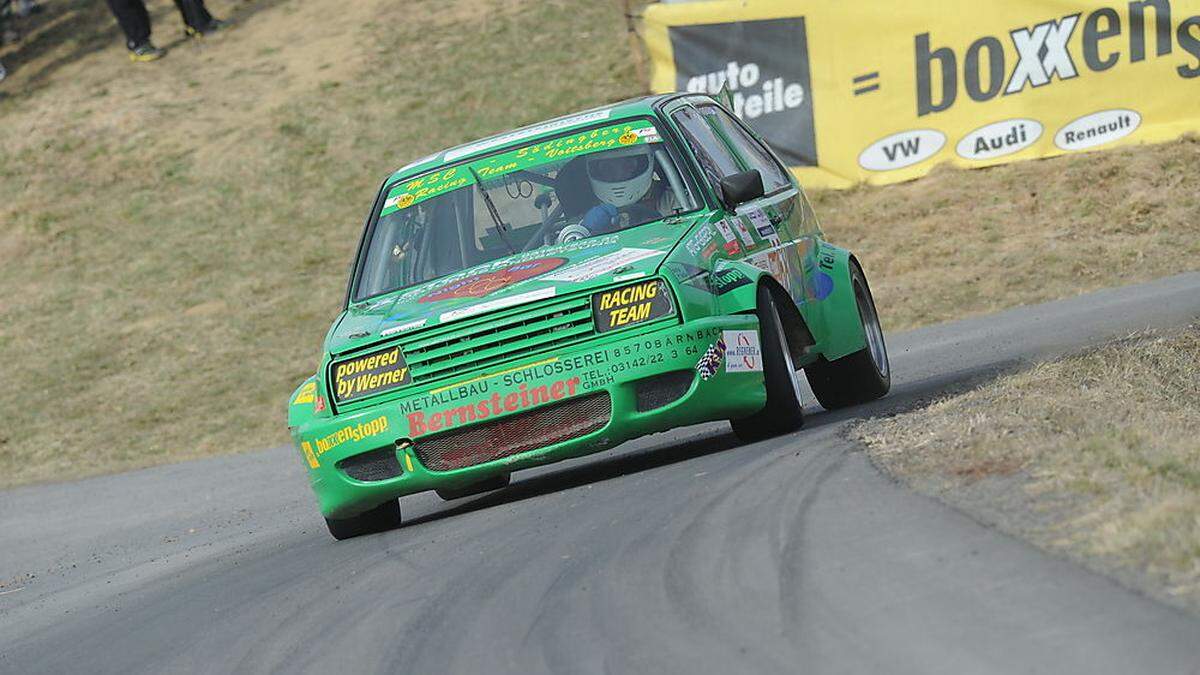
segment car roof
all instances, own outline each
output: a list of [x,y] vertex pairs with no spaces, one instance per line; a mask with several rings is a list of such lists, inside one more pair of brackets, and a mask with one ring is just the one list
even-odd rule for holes
[[653,115],[654,106],[678,94],[658,94],[637,97],[615,103],[561,116],[452,147],[414,161],[395,171],[388,179],[389,183],[408,176],[413,176],[449,163],[473,156],[487,153],[511,145],[530,142],[542,137],[560,133],[566,130],[584,126],[606,119],[619,119],[635,116]]

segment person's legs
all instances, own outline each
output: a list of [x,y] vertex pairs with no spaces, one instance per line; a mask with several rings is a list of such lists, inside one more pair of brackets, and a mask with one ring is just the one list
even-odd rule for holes
[[143,0],[107,0],[108,5],[125,35],[127,48],[131,50],[148,42],[150,37],[151,29],[150,19]]
[[185,24],[189,27],[198,31],[205,31],[213,21],[213,18],[206,8],[202,0],[175,0],[175,3],[180,12]]

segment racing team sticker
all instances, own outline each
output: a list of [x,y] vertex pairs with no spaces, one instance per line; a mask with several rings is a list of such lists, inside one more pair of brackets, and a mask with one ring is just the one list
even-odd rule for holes
[[660,280],[651,280],[597,293],[592,298],[593,311],[596,330],[601,333],[667,316],[672,313],[674,309],[668,293],[664,291]]

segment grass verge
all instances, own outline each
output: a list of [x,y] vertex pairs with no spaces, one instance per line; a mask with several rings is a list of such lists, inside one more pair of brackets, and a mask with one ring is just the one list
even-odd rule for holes
[[[199,42],[182,40],[178,14],[168,0],[151,0],[155,39],[171,53],[153,64],[131,65],[105,4],[84,0],[55,0],[20,44],[0,51],[12,74],[0,90],[0,401],[0,486],[62,479],[286,443],[284,405],[288,392],[316,366],[322,335],[338,309],[350,257],[378,181],[391,170],[438,148],[640,92],[620,3],[553,0],[456,0],[413,2],[306,0],[210,1],[215,14],[236,20],[233,30]],[[817,198],[830,238],[858,250],[872,278],[888,330],[1175,272],[1200,260],[1200,198],[1185,182],[1200,159],[1200,142],[1183,142],[970,172],[942,171],[913,184],[821,194]]]
[[858,425],[853,433],[865,442],[875,463],[908,484],[1052,551],[1063,553],[1177,604],[1200,610],[1200,439],[1200,382],[1195,365],[1200,362],[1200,324],[1179,333],[1140,334],[1002,378],[968,392],[943,399],[923,409]]

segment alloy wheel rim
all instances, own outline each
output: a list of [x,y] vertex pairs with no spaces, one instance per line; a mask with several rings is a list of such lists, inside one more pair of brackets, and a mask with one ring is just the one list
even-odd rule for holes
[[861,284],[855,283],[855,294],[861,320],[863,325],[869,354],[876,368],[882,376],[887,377],[890,369],[881,326],[874,306]]
[[788,377],[790,381],[795,398],[797,402],[802,402],[801,385],[799,376],[799,372],[795,367],[788,342],[782,328],[782,319],[776,309],[775,314],[776,321],[775,326],[776,338],[782,350]]

